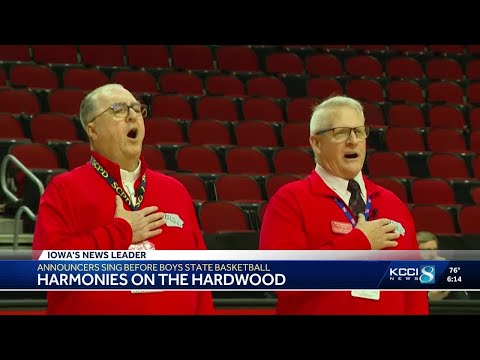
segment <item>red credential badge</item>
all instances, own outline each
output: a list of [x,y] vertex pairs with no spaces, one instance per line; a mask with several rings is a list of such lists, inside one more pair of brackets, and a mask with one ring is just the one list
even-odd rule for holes
[[333,221],[332,219],[331,223],[332,231],[335,233],[343,234],[347,234],[351,232],[353,229],[353,227],[351,223],[347,222]]

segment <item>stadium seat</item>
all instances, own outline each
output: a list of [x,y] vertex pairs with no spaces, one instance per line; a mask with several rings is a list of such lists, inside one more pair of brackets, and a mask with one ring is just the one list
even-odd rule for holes
[[0,139],[27,139],[26,134],[25,134],[20,121],[10,113],[0,113],[0,126],[1,132]]
[[279,75],[280,74],[304,74],[304,66],[302,61],[300,57],[294,53],[280,52],[278,53],[274,53],[267,55],[266,60],[266,69],[265,69],[267,73]]
[[10,70],[10,82],[13,87],[25,87],[33,89],[55,89],[59,87],[59,82],[56,73],[49,67],[45,65],[40,65],[18,64],[12,66]]
[[399,127],[425,127],[426,125],[423,111],[418,105],[412,104],[391,104],[388,109],[389,125]]
[[152,117],[144,120],[145,128],[145,134],[144,143],[152,145],[161,144],[181,144],[186,142],[185,139],[184,134],[181,123],[177,120],[172,118]]
[[48,104],[50,112],[61,113],[69,115],[79,115],[80,105],[87,93],[81,90],[67,89],[57,89],[50,92],[48,96]]
[[384,112],[380,105],[376,103],[362,102],[364,112],[365,120],[365,124],[371,127],[378,127],[376,126],[385,127],[385,117]]
[[310,128],[308,123],[285,123],[281,130],[281,136],[284,147],[309,147],[310,145],[309,141],[310,133]]
[[170,68],[171,64],[170,62],[169,51],[165,45],[142,45],[139,44],[135,45],[126,45],[126,55],[127,65],[133,68]]
[[0,61],[13,61],[28,62],[32,60],[30,49],[28,45],[0,45]]
[[466,48],[467,52],[475,55],[480,54],[480,45],[476,44],[469,44],[471,45],[466,45]]
[[358,100],[373,102],[381,102],[385,101],[385,95],[382,87],[379,82],[372,79],[358,79],[353,78],[346,85],[346,94]]
[[217,200],[222,201],[251,202],[259,202],[264,200],[260,186],[254,178],[248,175],[232,174],[226,174],[218,177],[215,182],[215,189]]
[[476,153],[480,153],[480,132],[479,130],[478,130],[471,131],[469,144],[470,144],[469,150]]
[[469,178],[470,176],[467,166],[464,159],[458,155],[450,153],[434,153],[429,156],[428,163],[429,172],[430,176],[435,177],[447,179],[456,178]]
[[[67,169],[62,168],[59,160],[55,152],[46,144],[31,143],[29,144],[15,144],[10,147],[9,153],[14,156],[36,176],[42,183],[45,187],[48,177],[53,174],[65,172]],[[23,199],[22,204],[30,208],[33,213],[37,213],[41,195],[36,184],[22,172],[17,172],[13,175],[17,190],[16,191],[16,196]],[[25,219],[23,225],[23,231],[29,232],[33,232],[34,228],[34,223],[29,220]],[[13,163],[11,169],[15,171],[16,167]]]
[[315,167],[314,159],[311,154],[303,149],[295,148],[281,148],[274,152],[273,159],[273,164],[276,174],[289,174],[306,175],[312,172]]
[[410,197],[409,197],[406,185],[407,180],[403,178],[393,177],[377,177],[373,176],[368,178],[376,184],[392,192],[402,201],[407,205],[410,201]]
[[237,123],[234,128],[236,141],[237,145],[242,146],[249,146],[256,147],[254,146],[265,147],[275,147],[279,146],[279,142],[277,136],[276,131],[272,124],[268,122],[256,121],[246,121]]
[[205,173],[221,173],[223,172],[221,160],[216,152],[211,148],[207,146],[202,146],[186,145],[178,148],[176,155],[177,170],[182,172]]
[[451,58],[432,58],[426,63],[425,70],[426,76],[431,80],[461,80],[463,77],[463,71],[461,65],[455,60]]
[[436,128],[430,130],[427,135],[427,139],[428,149],[435,152],[466,152],[467,150],[466,142],[463,134],[461,130],[455,129],[444,129]]
[[427,96],[426,100],[432,103],[439,102],[443,102],[449,104],[464,104],[464,97],[465,95],[460,85],[452,81],[433,81],[428,84],[426,90]]
[[349,58],[345,60],[345,66],[346,74],[355,77],[362,77],[379,78],[383,76],[383,69],[382,65],[379,60],[372,56],[366,55],[357,55]]
[[250,147],[236,147],[230,149],[226,152],[225,157],[227,172],[233,174],[267,175],[271,172],[270,165],[267,156],[257,149]]
[[202,120],[209,120],[232,121],[239,121],[239,116],[238,109],[232,99],[227,98],[223,97],[212,97],[206,96],[199,99],[196,106],[197,115],[197,119]]
[[7,76],[4,68],[0,68],[0,90],[7,88]]
[[480,206],[476,205],[466,206],[462,207],[459,213],[458,219],[460,228],[463,234],[480,234],[480,221],[479,223],[480,215]]
[[[46,144],[30,143],[32,144],[17,144],[10,147],[9,153],[17,158],[25,166],[32,171],[41,170],[39,171],[50,170],[56,170],[61,169],[56,153]],[[23,172],[20,177],[17,177],[18,180],[23,181]]]
[[63,76],[63,87],[66,89],[77,89],[85,91],[90,91],[96,88],[109,83],[109,79],[105,73],[100,70],[93,68],[69,68],[64,71]]
[[423,71],[422,66],[419,61],[412,57],[406,56],[400,56],[398,57],[393,57],[388,60],[386,66],[386,75],[393,79],[421,79],[424,75]]
[[449,45],[439,44],[435,44],[433,45],[428,45],[428,48],[431,52],[443,54],[463,54],[465,50],[465,49],[464,45]]
[[245,121],[251,121],[280,122],[284,122],[284,118],[282,110],[280,106],[274,99],[268,98],[247,98],[243,101],[242,106],[242,110]]
[[301,122],[309,123],[311,115],[315,106],[319,103],[319,99],[309,98],[301,98],[297,99],[291,99],[287,104],[287,122],[298,122],[303,123]]
[[469,118],[470,126],[471,130],[480,130],[480,107],[476,107],[472,106],[469,113]]
[[401,152],[406,151],[425,151],[426,149],[424,140],[422,134],[420,130],[416,128],[390,127],[386,130],[385,137],[386,146],[389,151]]
[[230,131],[228,126],[226,122],[215,120],[197,120],[188,124],[188,139],[190,144],[195,145],[228,145],[232,144],[232,139]]
[[124,51],[122,45],[79,45],[79,50],[81,57],[81,63],[88,66],[114,66],[121,67],[125,65],[124,60]]
[[302,179],[301,175],[289,174],[273,174],[266,177],[265,183],[265,189],[268,200],[283,186],[291,182],[296,181]]
[[216,52],[217,64],[218,69],[225,72],[259,72],[259,64],[257,56],[255,52],[251,48],[244,46],[226,45],[222,45],[217,48]]
[[212,75],[206,78],[206,95],[212,96],[219,95],[229,96],[236,97],[242,97],[246,95],[245,85],[236,76],[232,75]]
[[157,95],[152,98],[151,103],[152,117],[168,117],[176,119],[189,120],[193,120],[193,112],[192,107],[188,100],[184,97],[180,95]]
[[477,179],[480,179],[480,156],[477,154],[474,158],[472,162],[472,166],[474,175]]
[[341,76],[344,74],[343,70],[343,66],[341,62],[338,58],[331,54],[314,54],[306,58],[306,72],[313,76],[328,77],[332,77]]
[[204,45],[173,45],[172,48],[172,53],[173,67],[178,70],[214,70],[214,62],[213,55],[211,50],[208,46]]
[[40,143],[47,143],[52,140],[69,141],[76,141],[80,140],[77,133],[77,128],[72,117],[64,114],[56,113],[39,113],[32,116],[30,124],[33,142]]
[[407,102],[420,104],[425,102],[425,95],[424,90],[420,84],[412,80],[391,80],[386,86],[387,99],[392,102]]
[[204,181],[198,174],[186,173],[181,173],[175,172],[168,175],[173,177],[184,185],[188,191],[193,201],[200,202],[204,202],[209,200],[209,198],[206,185]]
[[466,90],[467,103],[479,104],[480,102],[480,97],[479,93],[480,89],[480,82],[476,81],[478,82],[473,82],[468,84]]
[[60,45],[32,45],[33,60],[38,64],[77,64],[79,59],[77,47],[74,45],[68,45],[64,44]]
[[13,115],[22,113],[33,114],[41,112],[41,104],[39,98],[31,91],[24,89],[9,89],[7,90],[0,91],[0,112],[5,112],[13,114]]
[[411,210],[415,225],[416,231],[429,231],[435,234],[455,234],[456,230],[454,218],[451,212],[445,206],[431,205],[415,205]]
[[466,67],[465,74],[467,79],[472,80],[480,80],[480,59],[472,59],[467,62]]
[[430,127],[435,128],[450,128],[463,129],[466,125],[464,115],[461,109],[457,107],[453,106],[445,105],[434,105],[428,109],[428,119]]
[[411,191],[413,203],[426,205],[437,204],[455,204],[455,197],[453,189],[448,182],[443,179],[437,178],[416,178],[411,181]]
[[159,171],[167,169],[165,160],[162,152],[152,145],[144,144],[143,146],[142,153],[147,163],[149,168],[155,170]]
[[219,201],[217,202],[206,202],[201,205],[199,211],[199,220],[202,231],[206,234],[208,234],[229,231],[246,231],[251,230],[249,224],[247,215],[240,206],[232,202],[225,202]]
[[417,44],[413,45],[405,45],[395,44],[393,45],[389,45],[389,46],[392,51],[396,51],[402,53],[421,53],[425,51],[426,51],[426,49],[425,45],[421,45]]
[[254,77],[249,80],[246,85],[247,95],[252,96],[266,97],[281,98],[287,98],[287,89],[285,85],[280,78],[273,76],[263,76],[261,77]]
[[471,192],[471,196],[473,201],[476,205],[480,205],[480,186],[473,188]]
[[186,95],[204,95],[204,90],[202,81],[197,75],[184,72],[169,72],[162,74],[159,81],[161,90],[164,93],[170,93]]
[[313,98],[324,99],[333,96],[339,95],[343,95],[345,92],[342,86],[339,81],[334,78],[311,78],[307,80],[307,97]]
[[349,46],[355,50],[362,52],[383,52],[387,51],[387,45],[375,44],[365,45],[367,44],[353,44]]
[[145,71],[139,70],[119,70],[113,72],[111,76],[112,81],[110,82],[120,84],[130,91],[134,93],[154,93],[158,92],[157,85],[155,78],[149,73]]
[[411,175],[407,162],[401,153],[395,152],[374,152],[369,154],[367,158],[367,164],[369,175],[376,177],[383,176],[408,177]]
[[73,143],[67,148],[66,153],[67,162],[69,171],[88,162],[90,159],[91,154],[90,149],[90,144],[85,142],[79,143]]

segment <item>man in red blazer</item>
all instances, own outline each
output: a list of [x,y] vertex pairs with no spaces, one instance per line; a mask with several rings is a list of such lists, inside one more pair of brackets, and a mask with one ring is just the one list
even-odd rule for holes
[[[83,165],[56,177],[51,181],[41,199],[33,242],[33,250],[125,250],[129,249],[168,250],[205,250],[205,245],[197,220],[191,197],[185,187],[173,178],[151,170],[141,154],[145,133],[144,118],[147,108],[138,102],[132,93],[119,84],[108,84],[98,88],[87,95],[80,106],[80,119],[90,141],[91,149],[91,159]],[[53,291],[48,293],[48,314],[175,314],[190,315],[214,313],[212,295],[209,291]]]
[[[407,206],[391,192],[375,184],[364,177],[361,171],[366,157],[366,143],[369,131],[365,123],[362,105],[356,100],[345,96],[337,96],[325,100],[313,110],[310,123],[310,143],[316,158],[316,168],[304,179],[290,183],[280,188],[270,200],[263,219],[260,237],[260,249],[309,250],[418,250],[414,222]],[[425,291],[391,291],[364,290],[360,291],[278,291],[277,314],[428,314],[428,299]],[[390,220],[400,223],[404,230],[399,233]]]

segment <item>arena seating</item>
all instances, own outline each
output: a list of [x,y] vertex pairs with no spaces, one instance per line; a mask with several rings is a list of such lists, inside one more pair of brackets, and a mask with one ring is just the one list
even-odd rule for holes
[[[326,97],[335,94],[347,94],[363,102],[367,123],[371,128],[364,172],[373,180],[397,194],[412,210],[418,230],[432,230],[444,240],[448,235],[460,240],[467,233],[470,241],[457,241],[458,247],[480,248],[480,241],[471,241],[471,235],[480,235],[480,230],[473,219],[480,208],[478,192],[480,185],[480,98],[476,89],[480,88],[480,55],[473,45],[112,45],[0,45],[0,100],[1,156],[9,152],[17,155],[31,167],[56,171],[70,169],[88,161],[88,146],[78,118],[78,105],[89,90],[109,82],[124,83],[149,109],[144,153],[154,169],[175,177],[185,185],[192,195],[204,236],[217,236],[219,232],[259,232],[262,216],[269,199],[281,185],[304,177],[312,170],[314,163],[308,140],[308,122],[312,106]],[[17,192],[22,193],[21,177],[17,176]]]

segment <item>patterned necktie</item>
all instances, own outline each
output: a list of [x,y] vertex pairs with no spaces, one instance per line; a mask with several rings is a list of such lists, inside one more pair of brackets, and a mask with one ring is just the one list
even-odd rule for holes
[[361,195],[361,191],[358,182],[352,179],[353,180],[349,180],[348,185],[348,190],[351,194],[351,196],[349,202],[349,206],[352,211],[357,217],[359,213],[364,213],[365,209],[365,203]]

